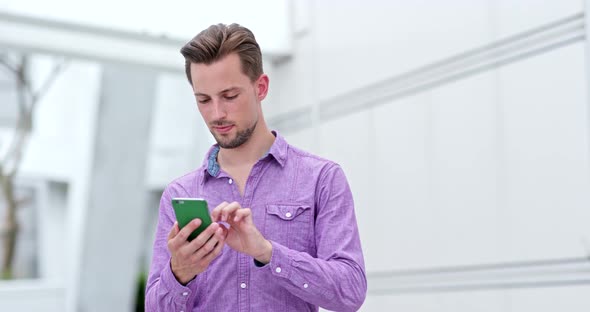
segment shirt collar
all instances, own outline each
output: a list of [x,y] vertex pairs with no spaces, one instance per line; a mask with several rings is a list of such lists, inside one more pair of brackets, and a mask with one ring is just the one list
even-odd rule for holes
[[[260,159],[263,159],[270,155],[274,159],[275,159],[280,166],[283,168],[287,159],[287,153],[288,145],[285,139],[275,131],[271,131],[276,138],[268,152]],[[220,174],[220,167],[218,163],[217,158],[220,148],[218,144],[214,144],[209,150],[205,159],[203,163],[203,168],[204,172],[203,181],[207,176],[216,177]]]
[[276,136],[275,140],[273,144],[267,153],[263,158],[268,155],[272,155],[274,159],[278,162],[281,167],[284,167],[285,163],[287,160],[287,155],[288,145],[285,139],[275,131],[273,129],[272,133]]

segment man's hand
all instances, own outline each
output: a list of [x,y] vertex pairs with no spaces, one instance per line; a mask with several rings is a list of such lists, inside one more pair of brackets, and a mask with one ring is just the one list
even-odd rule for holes
[[226,238],[226,243],[233,249],[237,251],[248,255],[260,262],[265,264],[270,262],[272,251],[272,246],[270,242],[264,238],[253,222],[251,210],[248,208],[242,208],[239,203],[235,202],[229,203],[223,202],[212,211],[211,216],[214,222],[222,221],[227,222],[230,226]]
[[212,260],[216,258],[220,253],[224,245],[225,235],[224,229],[216,223],[212,223],[200,234],[190,242],[187,239],[190,234],[201,225],[201,219],[194,219],[180,231],[176,221],[168,235],[168,246],[171,256],[171,269],[176,278],[181,284],[185,285],[197,275],[206,270]]

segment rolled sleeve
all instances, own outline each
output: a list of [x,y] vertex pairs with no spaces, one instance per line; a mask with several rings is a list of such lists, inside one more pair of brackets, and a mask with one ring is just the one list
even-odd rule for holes
[[176,303],[183,304],[187,304],[188,299],[192,297],[193,289],[197,290],[195,289],[199,286],[195,282],[196,279],[191,280],[186,286],[183,285],[178,282],[171,269],[170,264],[165,266],[165,267],[160,276],[163,286],[166,291],[172,295],[173,299]]

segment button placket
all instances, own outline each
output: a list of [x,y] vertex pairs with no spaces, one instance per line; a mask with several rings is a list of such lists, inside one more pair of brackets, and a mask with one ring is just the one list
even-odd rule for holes
[[250,283],[249,278],[249,267],[251,259],[247,256],[240,254],[238,258],[239,265],[238,274],[240,291],[238,293],[238,300],[240,308],[239,311],[246,310],[249,305],[249,290],[248,283]]

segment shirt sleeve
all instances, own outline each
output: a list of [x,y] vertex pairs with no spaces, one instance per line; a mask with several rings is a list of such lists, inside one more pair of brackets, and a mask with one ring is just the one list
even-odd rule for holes
[[171,190],[168,186],[161,197],[158,222],[153,248],[153,254],[151,266],[146,288],[145,310],[150,312],[181,311],[192,311],[199,286],[195,278],[185,286],[184,286],[177,281],[170,267],[170,255],[167,245],[167,237],[174,223],[175,219],[171,205]]
[[307,253],[291,249],[272,241],[272,255],[269,264],[264,268],[273,278],[280,285],[296,296],[308,302],[329,310],[342,311],[355,311],[359,309],[366,297],[367,285],[363,258],[351,191],[342,169],[337,165],[332,165],[321,178],[316,196],[317,212],[315,227],[315,237],[317,249],[317,257],[313,257]]

